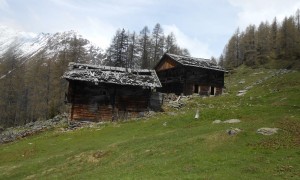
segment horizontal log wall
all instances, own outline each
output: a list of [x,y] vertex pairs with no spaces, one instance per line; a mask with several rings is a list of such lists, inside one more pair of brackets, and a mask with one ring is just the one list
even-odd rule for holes
[[[215,87],[224,87],[224,72],[207,69],[196,67],[192,67],[186,66],[178,65],[172,68],[164,69],[157,69],[157,74],[161,82],[163,87],[159,89],[159,92],[168,93],[182,94],[189,95],[193,94],[195,92],[194,87],[197,86],[205,86],[209,88],[212,86]],[[210,95],[210,89],[202,89],[202,92],[198,91],[201,95]],[[222,91],[216,90],[215,94],[223,93]]]
[[217,95],[221,95],[223,91],[223,88],[221,87],[216,87],[216,91],[215,93],[216,97]]
[[193,94],[195,90],[194,87],[195,89],[194,84],[187,84],[186,83],[185,88],[183,93],[187,95]]
[[71,120],[105,121],[110,120],[126,119],[139,116],[140,112],[144,112],[148,109],[151,91],[148,89],[144,89],[141,87],[126,86],[108,85],[110,84],[99,86],[88,83],[74,81],[70,81],[69,87],[69,91],[70,102],[72,103],[71,110]]
[[210,86],[200,86],[200,93],[198,94],[202,95],[207,96],[210,94]]

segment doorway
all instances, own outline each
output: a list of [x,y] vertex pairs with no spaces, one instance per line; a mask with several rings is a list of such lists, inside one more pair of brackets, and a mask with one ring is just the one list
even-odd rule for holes
[[194,93],[199,93],[199,85],[194,85]]
[[210,95],[215,95],[215,87],[211,86],[211,91]]

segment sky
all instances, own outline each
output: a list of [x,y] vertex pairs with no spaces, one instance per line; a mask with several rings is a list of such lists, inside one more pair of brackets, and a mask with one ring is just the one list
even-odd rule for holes
[[242,31],[250,24],[258,25],[263,21],[267,21],[272,22],[275,16],[280,21],[286,16],[290,16],[295,14],[296,10],[300,8],[300,0],[122,0],[16,0],[0,0],[0,25],[4,25],[22,31],[38,33],[53,33],[72,30],[75,30],[85,38],[98,45],[104,50],[108,47],[117,29],[123,28],[132,32],[139,33],[145,25],[151,30],[159,22],[163,28],[165,34],[174,33],[180,47],[188,49],[192,56],[204,58],[219,57],[229,39],[238,27]]

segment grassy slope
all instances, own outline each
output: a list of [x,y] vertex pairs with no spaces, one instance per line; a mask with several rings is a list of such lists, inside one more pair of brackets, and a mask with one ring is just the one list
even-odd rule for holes
[[[17,179],[21,178],[34,179],[51,179],[55,178],[80,179],[133,179],[171,179],[178,178],[223,179],[236,178],[251,179],[258,178],[263,179],[300,178],[300,91],[300,71],[269,79],[262,84],[253,88],[244,97],[237,97],[236,92],[267,75],[270,70],[260,69],[252,70],[245,68],[240,68],[236,73],[227,77],[226,82],[228,89],[228,94],[223,96],[203,99],[199,97],[192,99],[182,110],[163,113],[149,119],[111,124],[107,124],[96,127],[67,132],[63,132],[58,129],[20,140],[11,144],[0,145],[0,179]],[[277,127],[282,129],[278,134],[271,136],[264,136],[256,134],[256,130],[261,127]],[[236,124],[212,124],[212,121],[218,119],[223,120],[237,118],[243,122]],[[225,130],[231,127],[236,127],[244,130],[236,136],[228,136]],[[200,109],[201,117],[198,121],[193,119],[196,109]],[[238,83],[241,79],[245,79],[245,84]],[[162,125],[166,122],[166,126]]]

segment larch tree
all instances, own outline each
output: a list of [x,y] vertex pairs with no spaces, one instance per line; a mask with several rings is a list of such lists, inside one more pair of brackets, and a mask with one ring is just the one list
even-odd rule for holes
[[163,55],[163,51],[160,49],[163,49],[164,43],[164,37],[163,30],[160,24],[158,23],[157,23],[154,28],[152,32],[151,44],[152,46],[152,58],[150,66],[153,67],[159,60],[162,56]]
[[141,61],[141,67],[142,69],[146,69],[150,68],[150,44],[151,46],[150,37],[150,32],[147,26],[146,26],[140,31],[139,42],[139,50]]

